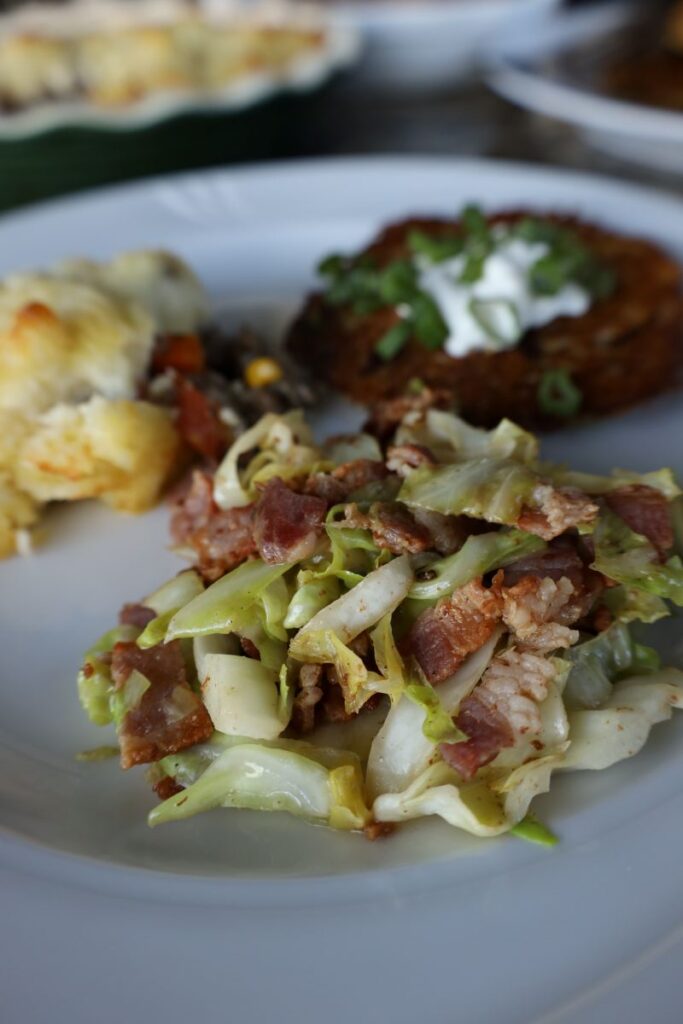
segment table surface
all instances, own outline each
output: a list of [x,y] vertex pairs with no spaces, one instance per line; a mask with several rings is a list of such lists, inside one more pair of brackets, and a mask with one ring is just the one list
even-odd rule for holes
[[679,191],[683,190],[683,176],[655,172],[602,155],[588,148],[568,126],[518,110],[478,83],[446,95],[370,95],[356,91],[346,82],[338,81],[314,96],[284,98],[246,114],[239,120],[223,115],[185,117],[140,133],[116,134],[64,131],[14,143],[0,142],[0,209],[8,209],[54,195],[154,173],[259,160],[347,154],[394,153],[491,156],[589,170]]

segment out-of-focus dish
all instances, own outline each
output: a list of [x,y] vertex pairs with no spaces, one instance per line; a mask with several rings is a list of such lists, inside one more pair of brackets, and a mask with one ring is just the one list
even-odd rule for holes
[[309,89],[322,82],[334,71],[352,62],[357,53],[357,35],[350,29],[335,26],[314,6],[281,4],[248,6],[226,3],[205,12],[185,0],[143,0],[138,4],[119,0],[74,0],[59,6],[27,6],[0,18],[0,135],[17,136],[68,124],[117,127],[142,126],[191,109],[242,109],[286,89]]
[[616,4],[600,2],[586,9],[556,13],[541,21],[533,35],[513,25],[505,39],[490,40],[486,56],[490,84],[508,99],[531,110],[574,124],[592,146],[630,160],[679,173],[683,164],[683,116],[681,109],[683,56],[679,53],[680,33],[678,17],[665,21],[662,5]]
[[49,271],[12,275],[0,283],[0,558],[30,548],[32,530],[46,502],[98,498],[119,511],[140,512],[151,507],[172,478],[194,457],[216,463],[239,430],[269,408],[281,410],[311,397],[302,379],[300,385],[249,336],[227,341],[210,323],[207,297],[198,279],[183,261],[167,252],[139,250],[125,253],[104,264],[81,259],[63,262]]
[[529,25],[540,14],[556,5],[560,0],[332,0],[324,5],[345,24],[357,27],[364,39],[364,52],[350,85],[379,87],[393,91],[446,88],[470,78],[476,70],[481,47],[489,36],[506,32],[511,23],[523,18]]
[[619,235],[575,219],[526,211],[486,215],[472,205],[455,221],[413,218],[387,227],[368,246],[353,256],[330,255],[319,265],[325,289],[311,296],[291,328],[287,345],[300,361],[357,401],[370,402],[397,396],[425,385],[451,391],[463,416],[476,424],[493,425],[506,415],[527,425],[559,426],[580,416],[606,414],[629,406],[674,384],[683,356],[683,297],[679,264],[649,242]]

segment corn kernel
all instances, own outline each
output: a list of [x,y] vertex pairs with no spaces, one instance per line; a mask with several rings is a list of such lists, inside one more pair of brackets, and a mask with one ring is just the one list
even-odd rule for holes
[[269,357],[259,357],[251,361],[246,367],[244,371],[244,377],[248,386],[255,389],[265,387],[276,382],[282,378],[283,374],[282,368],[277,361]]

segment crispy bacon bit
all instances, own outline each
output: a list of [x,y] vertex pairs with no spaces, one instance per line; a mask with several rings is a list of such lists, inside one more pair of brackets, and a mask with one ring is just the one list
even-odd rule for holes
[[518,520],[517,526],[546,540],[551,540],[571,528],[592,522],[598,514],[599,508],[590,498],[578,491],[570,489],[556,489],[548,484],[541,484],[535,490],[533,496],[533,506],[524,506]]
[[272,564],[297,561],[309,557],[314,551],[322,531],[327,507],[325,501],[317,497],[299,494],[291,490],[278,478],[272,478],[267,483],[257,504],[254,519],[254,537],[259,554],[265,562]]
[[634,484],[615,489],[605,495],[605,501],[613,512],[622,519],[631,530],[646,537],[655,547],[661,557],[665,557],[673,545],[674,539],[668,499],[658,490],[642,484]]
[[458,771],[464,781],[469,781],[479,769],[493,760],[502,749],[514,745],[514,736],[505,718],[479,699],[473,694],[464,701],[456,720],[457,726],[468,736],[467,740],[455,743],[444,743],[440,745],[440,752],[445,761]]
[[112,677],[117,691],[124,687],[132,671],[137,670],[149,681],[150,686],[143,694],[139,703],[125,714],[120,728],[121,768],[126,769],[138,764],[156,761],[169,754],[177,752],[209,738],[213,732],[213,725],[204,705],[188,684],[180,641],[141,650],[135,643],[119,643],[114,646],[112,661]]
[[361,458],[350,461],[335,468],[332,472],[332,477],[343,484],[347,495],[350,495],[372,484],[386,479],[389,473],[384,463],[379,461]]
[[387,449],[386,464],[388,470],[399,475],[400,477],[405,478],[416,469],[422,466],[433,466],[437,464],[434,456],[427,446],[415,444],[392,445]]
[[574,588],[573,598],[564,611],[560,620],[565,625],[571,625],[588,614],[604,588],[604,578],[585,564],[575,546],[574,538],[564,537],[553,540],[546,550],[525,557],[514,562],[504,570],[504,587],[512,587],[527,577],[548,578],[557,582],[563,578],[567,578]]
[[318,472],[310,475],[306,480],[303,486],[303,493],[321,498],[330,506],[341,503],[346,499],[347,489],[341,480],[336,479],[329,473]]
[[302,733],[311,731],[315,724],[315,708],[323,696],[323,690],[321,685],[323,678],[323,665],[303,664],[299,674],[299,689],[294,699],[292,715],[292,727]]
[[254,660],[260,660],[260,654],[258,648],[254,642],[247,637],[241,636],[239,639],[240,646],[244,655]]
[[169,776],[164,776],[156,781],[153,785],[153,789],[161,801],[163,801],[183,791],[184,787],[175,781],[175,779]]
[[454,673],[469,654],[479,649],[491,636],[501,615],[500,597],[493,591],[485,589],[480,580],[473,580],[421,614],[413,625],[403,645],[406,652],[414,656],[427,679],[433,683],[440,682]]
[[226,510],[220,510],[213,500],[213,488],[211,474],[196,469],[193,474],[190,490],[176,503],[171,520],[171,535],[174,543],[194,548],[197,558],[197,567],[206,580],[214,581],[256,553],[256,544],[254,538],[254,505]]
[[548,577],[542,578],[528,576],[511,588],[501,587],[501,595],[503,603],[503,621],[526,649],[547,652],[571,646],[580,638],[578,632],[567,627],[578,618],[576,604],[573,600],[575,592],[573,584],[565,576],[556,581]]
[[408,553],[413,554],[432,548],[432,538],[428,529],[418,523],[408,509],[399,503],[374,503],[368,513],[362,513],[354,503],[345,507],[345,518],[342,522],[343,526],[370,530],[374,542],[379,548],[388,550],[397,555]]
[[525,577],[532,576],[540,578],[546,577],[555,580],[565,577],[569,579],[575,587],[581,586],[584,576],[585,566],[575,547],[563,538],[553,541],[545,550],[520,558],[504,569],[504,585],[508,587],[513,586]]
[[517,737],[525,736],[531,738],[541,730],[541,723],[538,705],[547,696],[549,683],[555,675],[555,668],[547,659],[538,655],[510,648],[495,657],[476,688],[462,703],[455,723],[468,736],[467,740],[452,744],[442,744],[440,748],[443,758],[460,773],[465,780],[471,779],[478,769],[491,762],[501,750],[514,744]]
[[383,462],[369,459],[355,459],[339,466],[329,473],[315,473],[308,477],[303,486],[303,493],[321,498],[329,505],[338,504],[351,499],[355,495],[387,479],[390,475]]
[[431,389],[424,386],[417,394],[407,395],[380,401],[373,406],[369,419],[364,428],[368,432],[373,434],[381,440],[387,440],[391,438],[400,424],[407,415],[412,415],[419,419],[429,408],[438,408],[452,411],[454,404],[454,397],[452,392],[445,389]]
[[168,369],[175,370],[182,374],[201,373],[205,368],[205,354],[201,340],[195,333],[184,335],[164,335],[158,338],[154,351],[152,361],[152,367],[155,373],[162,373]]
[[141,604],[135,603],[126,603],[121,609],[119,615],[119,623],[122,625],[129,625],[144,629],[156,616],[154,610]]
[[[411,511],[417,523],[426,528],[432,537],[430,548],[445,556],[454,553],[460,549],[469,535],[473,532],[472,526],[477,527],[477,522],[465,517],[451,516],[415,506]],[[488,523],[485,529],[489,529]]]
[[220,420],[217,409],[208,397],[185,377],[177,374],[176,385],[178,410],[177,427],[182,438],[194,451],[214,462],[218,462],[227,449],[231,439],[229,428]]
[[397,827],[395,822],[379,822],[373,820],[364,826],[363,833],[368,840],[373,841],[384,838],[392,834]]

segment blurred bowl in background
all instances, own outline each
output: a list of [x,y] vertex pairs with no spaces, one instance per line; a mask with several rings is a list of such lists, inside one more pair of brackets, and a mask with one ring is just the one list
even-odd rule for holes
[[[638,61],[650,52],[651,30],[642,16],[656,15],[659,9],[645,4],[600,2],[582,10],[551,13],[537,23],[533,33],[523,22],[513,26],[507,36],[489,40],[485,55],[487,81],[496,92],[522,108],[573,125],[586,143],[601,151],[639,165],[683,175],[683,110],[659,108],[616,95],[610,77],[612,68],[626,57],[633,60],[636,79],[638,74]],[[683,90],[683,56],[680,56],[680,83]],[[642,65],[642,78],[649,74],[648,65]]]
[[506,33],[508,26],[518,18],[541,14],[556,6],[559,0],[331,0],[327,8],[345,25],[355,26],[361,33],[364,43],[363,56],[350,84],[355,86],[408,91],[445,89],[470,79],[477,68],[481,44],[493,34]]

